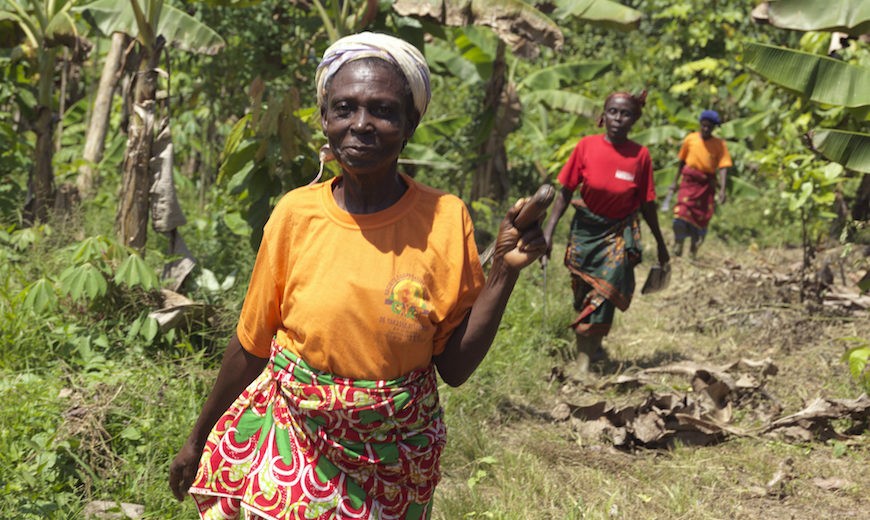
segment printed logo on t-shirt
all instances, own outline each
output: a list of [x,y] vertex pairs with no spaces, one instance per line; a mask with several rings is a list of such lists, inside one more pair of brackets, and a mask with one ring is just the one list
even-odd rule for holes
[[387,296],[384,303],[390,306],[391,313],[400,317],[415,321],[429,314],[429,310],[425,295],[424,287],[422,283],[416,280],[410,275],[398,275],[391,283],[386,292]]
[[615,174],[615,178],[631,182],[635,180],[635,176],[633,173],[617,169]]

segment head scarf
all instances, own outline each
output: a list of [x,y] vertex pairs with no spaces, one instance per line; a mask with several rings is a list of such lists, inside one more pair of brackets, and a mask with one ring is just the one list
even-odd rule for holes
[[384,34],[368,32],[364,32],[344,37],[336,41],[325,51],[315,75],[318,106],[323,106],[326,96],[326,85],[343,65],[351,61],[366,58],[377,58],[396,65],[402,72],[410,87],[414,105],[421,118],[425,112],[431,99],[430,80],[430,72],[424,56],[416,47],[401,39]]
[[720,117],[718,113],[714,110],[705,110],[700,114],[699,122],[705,120],[709,120],[715,125],[720,125],[721,123]]
[[[641,117],[647,94],[647,90],[645,89],[638,94],[633,94],[623,91],[612,92],[606,99],[604,105],[605,108],[610,101],[616,98],[621,97],[626,99],[633,104],[636,112],[636,116],[635,121]],[[602,127],[604,124],[604,114],[602,113],[597,122],[597,127]]]

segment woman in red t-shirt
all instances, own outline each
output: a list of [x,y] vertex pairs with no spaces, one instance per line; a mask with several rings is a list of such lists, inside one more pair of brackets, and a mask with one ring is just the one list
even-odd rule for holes
[[[646,94],[634,95],[617,91],[608,97],[598,126],[605,126],[606,133],[586,137],[580,140],[558,177],[562,187],[544,231],[549,253],[552,248],[552,236],[556,226],[569,204],[576,207],[564,262],[571,272],[575,309],[580,313],[572,325],[576,334],[577,346],[576,370],[582,373],[588,370],[590,360],[603,359],[602,338],[609,333],[616,307],[623,311],[629,307],[635,285],[634,268],[640,261],[640,231],[638,212],[642,215],[657,242],[658,260],[662,266],[669,262],[669,254],[659,226],[655,203],[656,198],[651,159],[647,148],[627,138],[628,133],[641,114]],[[579,196],[573,196],[579,187]]]

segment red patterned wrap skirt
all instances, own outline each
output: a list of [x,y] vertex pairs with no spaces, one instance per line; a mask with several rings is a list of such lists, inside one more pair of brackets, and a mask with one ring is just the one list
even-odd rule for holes
[[215,425],[207,440],[196,478],[189,491],[197,503],[201,518],[210,520],[247,518],[288,519],[407,519],[430,518],[433,493],[440,478],[439,460],[446,436],[433,365],[394,380],[353,380],[318,371],[273,341],[271,359],[263,373],[252,382]]

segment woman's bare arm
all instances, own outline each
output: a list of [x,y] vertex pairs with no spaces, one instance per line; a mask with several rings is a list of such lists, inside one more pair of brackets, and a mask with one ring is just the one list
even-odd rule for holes
[[539,223],[522,233],[513,226],[513,220],[522,207],[522,201],[510,209],[502,222],[497,239],[492,266],[484,287],[465,319],[457,328],[448,340],[443,352],[434,359],[435,364],[442,379],[451,386],[458,386],[465,382],[483,360],[492,345],[509,298],[517,280],[521,269],[535,261],[544,251],[546,246]]
[[242,392],[265,368],[268,359],[257,357],[245,350],[237,337],[234,333],[226,348],[216,381],[189,436],[171,464],[170,469],[169,485],[175,497],[181,502],[195,477],[199,461],[208,436],[216,422]]

